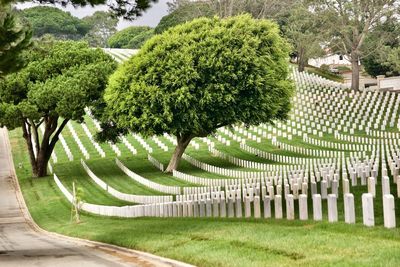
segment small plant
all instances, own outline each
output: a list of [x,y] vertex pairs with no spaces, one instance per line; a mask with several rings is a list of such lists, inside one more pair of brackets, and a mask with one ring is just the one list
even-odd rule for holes
[[80,219],[80,213],[79,215],[80,210],[80,206],[83,198],[84,192],[82,188],[81,187],[77,187],[75,186],[75,182],[72,183],[73,187],[73,198],[71,212],[71,221],[75,221],[77,224],[81,222]]

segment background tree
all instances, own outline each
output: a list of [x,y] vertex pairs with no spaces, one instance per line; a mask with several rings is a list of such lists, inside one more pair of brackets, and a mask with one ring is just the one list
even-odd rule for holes
[[158,0],[32,0],[1,0],[0,4],[9,4],[15,2],[31,2],[43,4],[59,4],[63,6],[69,5],[78,6],[85,6],[89,5],[93,6],[102,5],[107,5],[110,11],[117,17],[122,17],[125,19],[132,20],[137,18],[141,16],[145,10],[151,7],[152,3],[156,2]]
[[183,0],[173,2],[170,6],[170,13],[162,18],[159,23],[154,30],[156,34],[159,34],[170,28],[175,26],[192,20],[196,18],[203,17],[212,17],[216,14],[214,10],[210,7],[210,4],[205,1],[192,1]]
[[309,10],[308,6],[303,3],[303,1],[298,1],[292,8],[286,11],[288,15],[286,16],[281,12],[282,16],[280,20],[286,20],[282,26],[283,35],[288,38],[293,47],[295,53],[297,57],[298,68],[300,72],[304,71],[309,59],[314,56],[322,56],[324,52],[321,47],[322,40],[318,34],[318,21],[315,17],[315,14]]
[[[397,14],[400,1],[396,0],[365,0],[361,1],[349,0],[315,0],[313,6],[314,11],[318,14],[322,21],[321,32],[327,33],[327,39],[333,50],[339,51],[344,55],[348,56],[352,64],[352,79],[351,90],[359,90],[359,76],[360,68],[359,61],[366,56],[363,46],[368,35],[376,29],[384,22]],[[380,48],[375,47],[374,52]]]
[[365,42],[367,45],[362,48],[367,51],[365,51],[366,56],[362,59],[362,63],[365,70],[368,74],[374,77],[380,75],[384,75],[388,77],[400,75],[400,72],[393,69],[392,64],[388,63],[389,56],[394,48],[400,47],[400,23],[397,18],[393,18],[386,21],[375,30],[370,33]]
[[[0,80],[0,125],[11,129],[22,127],[23,135],[28,148],[33,175],[37,177],[41,177],[47,175],[47,165],[52,152],[58,140],[59,135],[69,120],[82,121],[85,113],[84,108],[93,105],[102,98],[109,74],[113,71],[116,66],[114,60],[100,49],[92,49],[86,43],[69,41],[46,42],[29,50],[25,54],[28,65],[17,73],[6,76],[5,80]],[[39,135],[39,129],[42,125],[44,132],[41,139]]]
[[216,17],[212,19],[202,18],[180,25],[152,38],[143,46],[138,55],[133,57],[121,66],[112,77],[105,94],[109,119],[119,127],[140,133],[145,136],[160,135],[164,133],[174,134],[177,138],[177,145],[166,171],[171,172],[176,169],[187,146],[194,137],[205,137],[215,132],[217,128],[240,123],[255,125],[281,119],[286,119],[290,106],[290,98],[293,92],[293,84],[288,79],[289,72],[288,61],[289,46],[284,39],[280,37],[277,25],[267,20],[254,20],[248,14],[223,20]]
[[8,5],[2,5],[0,1],[0,78],[6,74],[16,70],[22,66],[23,62],[20,56],[19,56],[22,51],[30,45],[31,32],[29,28],[25,25],[17,18],[15,14]]
[[297,1],[295,0],[255,0],[251,1],[245,0],[208,0],[207,2],[217,15],[222,18],[227,17],[233,16],[244,13],[249,13],[255,18],[261,19],[262,18],[274,19],[278,16],[284,11],[290,9],[292,5]]
[[85,38],[91,46],[96,47],[107,47],[107,41],[117,30],[118,18],[114,16],[109,12],[100,11],[96,11],[93,15],[83,18],[83,21],[90,27],[90,31],[86,34]]
[[108,46],[111,48],[123,48],[136,49],[140,48],[145,41],[153,36],[154,32],[153,29],[147,26],[132,26],[117,32],[108,39]]
[[41,6],[37,6],[27,9],[21,10],[21,15],[30,23],[33,33],[34,37],[38,38],[46,34],[50,34],[59,39],[68,39],[77,40],[82,38],[90,31],[91,25],[80,19],[71,15],[71,14],[60,9],[55,7]]

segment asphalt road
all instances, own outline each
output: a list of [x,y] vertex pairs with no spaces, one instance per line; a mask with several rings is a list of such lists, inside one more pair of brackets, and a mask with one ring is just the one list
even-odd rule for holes
[[94,267],[111,266],[115,267],[136,266],[186,266],[177,262],[171,263],[168,259],[143,257],[144,256],[133,252],[130,253],[88,242],[78,241],[67,238],[58,237],[35,229],[26,214],[26,208],[20,198],[20,194],[13,178],[13,170],[7,132],[5,129],[0,128],[0,267],[27,267],[31,266],[60,267]]

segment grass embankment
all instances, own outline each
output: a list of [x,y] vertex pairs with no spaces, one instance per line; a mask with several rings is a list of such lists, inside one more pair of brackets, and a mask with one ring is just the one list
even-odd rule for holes
[[[67,235],[110,243],[149,252],[200,266],[339,266],[400,266],[400,233],[398,229],[388,230],[380,226],[369,228],[362,226],[359,210],[357,210],[357,225],[348,225],[342,222],[331,224],[325,221],[317,223],[312,221],[303,222],[271,219],[267,220],[178,218],[174,219],[141,218],[137,219],[125,219],[102,217],[82,213],[82,223],[76,224],[70,222],[70,206],[56,187],[51,177],[36,179],[31,178],[28,159],[23,139],[19,138],[20,132],[10,132],[15,164],[22,163],[23,168],[17,168],[17,173],[26,202],[34,220],[44,229]],[[358,208],[361,203],[355,203]]]
[[343,76],[336,74],[333,73],[327,70],[323,70],[323,69],[311,66],[307,66],[306,69],[307,72],[312,73],[327,79],[330,80],[341,83],[345,82]]

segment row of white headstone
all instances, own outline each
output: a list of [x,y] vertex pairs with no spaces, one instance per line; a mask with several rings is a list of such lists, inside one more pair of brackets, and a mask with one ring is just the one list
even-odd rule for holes
[[85,147],[79,138],[79,137],[75,131],[75,130],[70,122],[69,123],[68,121],[67,126],[69,129],[75,142],[76,142],[79,148],[83,155],[86,159],[90,159],[90,155]]
[[174,199],[173,198],[172,196],[150,195],[141,195],[129,194],[121,192],[112,187],[105,182],[100,178],[89,168],[85,162],[81,159],[81,163],[84,169],[90,178],[100,187],[111,195],[119,199],[130,202],[135,203],[155,203],[170,202]]
[[[229,196],[225,197],[223,193],[217,192],[211,197],[205,197],[203,196],[198,199],[183,198],[179,201],[163,202],[144,205],[117,207],[111,206],[97,205],[81,202],[78,206],[85,211],[105,216],[132,217],[141,217],[145,216],[156,217],[209,217],[248,218],[252,217],[261,219],[262,213],[264,218],[272,218],[271,200],[270,196],[265,196],[262,200],[263,204],[262,206],[260,196],[246,196],[242,199],[241,195],[236,195],[236,198]],[[394,200],[393,196],[386,193],[383,197],[384,225],[387,229],[396,227],[396,222]],[[363,224],[367,226],[374,226],[375,222],[373,198],[373,194],[367,193],[362,195],[362,204]],[[344,195],[344,218],[346,223],[352,224],[356,222],[354,199],[353,193],[348,193]],[[338,222],[337,197],[335,194],[329,194],[327,198],[328,216],[328,222]],[[320,194],[313,194],[312,199],[313,220],[319,221],[323,219],[322,206],[322,199]],[[301,194],[298,199],[299,215],[299,220],[309,220],[307,195]],[[286,212],[286,220],[295,220],[295,198],[291,193],[285,196]],[[282,196],[276,195],[273,200],[274,204],[274,217],[278,220],[283,218]],[[71,203],[75,202],[74,196],[65,188],[56,175],[54,175],[54,179],[58,187]]]
[[169,186],[156,183],[137,174],[129,169],[117,158],[115,160],[116,164],[127,176],[131,178],[137,182],[157,191],[169,194],[180,194],[182,189],[178,186]]

